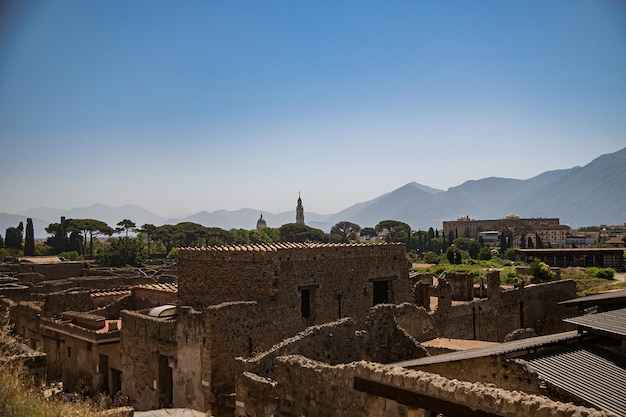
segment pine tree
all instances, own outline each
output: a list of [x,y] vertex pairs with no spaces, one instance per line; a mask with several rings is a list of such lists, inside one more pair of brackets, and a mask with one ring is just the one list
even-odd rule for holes
[[24,256],[35,256],[35,249],[34,228],[33,223],[31,218],[27,219],[26,231],[24,251]]

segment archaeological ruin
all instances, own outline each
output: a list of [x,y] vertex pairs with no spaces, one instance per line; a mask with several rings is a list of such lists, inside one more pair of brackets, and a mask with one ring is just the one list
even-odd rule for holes
[[179,249],[177,262],[142,271],[95,268],[91,265],[57,262],[39,266],[17,263],[0,265],[0,307],[9,311],[17,334],[33,349],[45,355],[44,366],[48,380],[62,380],[66,387],[88,386],[92,391],[123,392],[136,411],[168,407],[189,408],[215,416],[310,416],[345,415],[380,416],[479,415],[596,416],[623,415],[619,404],[608,404],[550,377],[539,365],[553,348],[572,352],[584,345],[590,361],[605,357],[599,347],[603,342],[617,358],[611,372],[623,372],[624,342],[620,335],[601,339],[594,327],[584,327],[570,319],[581,314],[569,300],[576,299],[575,282],[565,280],[536,285],[502,288],[497,269],[480,278],[468,273],[421,274],[409,270],[403,244],[335,244],[285,243],[266,245],[242,245]]

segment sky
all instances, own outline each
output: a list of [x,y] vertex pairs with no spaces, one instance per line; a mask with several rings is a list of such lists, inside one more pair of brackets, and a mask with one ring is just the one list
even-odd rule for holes
[[494,177],[528,179],[546,171],[585,165],[600,155],[626,148],[626,2],[617,0],[441,1],[280,1],[46,0],[5,0],[0,3],[0,212],[14,213],[36,207],[67,209],[100,203],[113,206],[136,204],[159,215],[253,208],[274,213],[294,210],[299,192],[306,211],[328,215],[413,182],[445,190],[469,180]]

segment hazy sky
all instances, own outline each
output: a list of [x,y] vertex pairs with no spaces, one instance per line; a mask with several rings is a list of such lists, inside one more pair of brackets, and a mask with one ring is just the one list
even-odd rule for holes
[[44,206],[66,209],[100,203],[111,205],[136,204],[161,215],[250,207],[276,213],[294,209],[300,191],[306,212],[333,213],[414,181],[440,189],[491,176],[527,179],[548,170],[584,165],[600,155],[626,147],[626,4],[622,1],[555,0],[527,1],[231,1],[161,1],[7,0],[0,3],[0,213]]

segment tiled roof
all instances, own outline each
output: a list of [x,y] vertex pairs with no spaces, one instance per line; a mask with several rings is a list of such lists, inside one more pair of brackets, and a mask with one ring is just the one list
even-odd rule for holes
[[[348,244],[324,243],[277,243],[273,244],[264,244],[242,245],[220,246],[198,247],[190,247],[180,248],[180,250],[187,251],[201,251],[224,252],[254,251],[273,252],[288,249],[299,249],[345,247],[368,247],[373,245],[371,244],[350,243]],[[374,244],[377,245],[402,245],[399,243],[390,244],[386,243]]]
[[542,379],[602,409],[613,412],[622,416],[626,416],[626,396],[624,396],[624,388],[626,384],[626,359],[593,345],[582,344],[575,344],[537,352],[523,357]]
[[120,297],[131,293],[130,289],[115,288],[113,289],[100,289],[92,291],[90,294],[91,297],[97,297],[120,296]]
[[178,287],[176,283],[152,283],[150,284],[143,284],[135,286],[135,288],[147,289],[148,290],[164,292],[173,293],[178,293]]
[[24,256],[18,258],[19,261],[25,263],[47,264],[54,263],[62,263],[63,261],[62,259],[57,256]]

